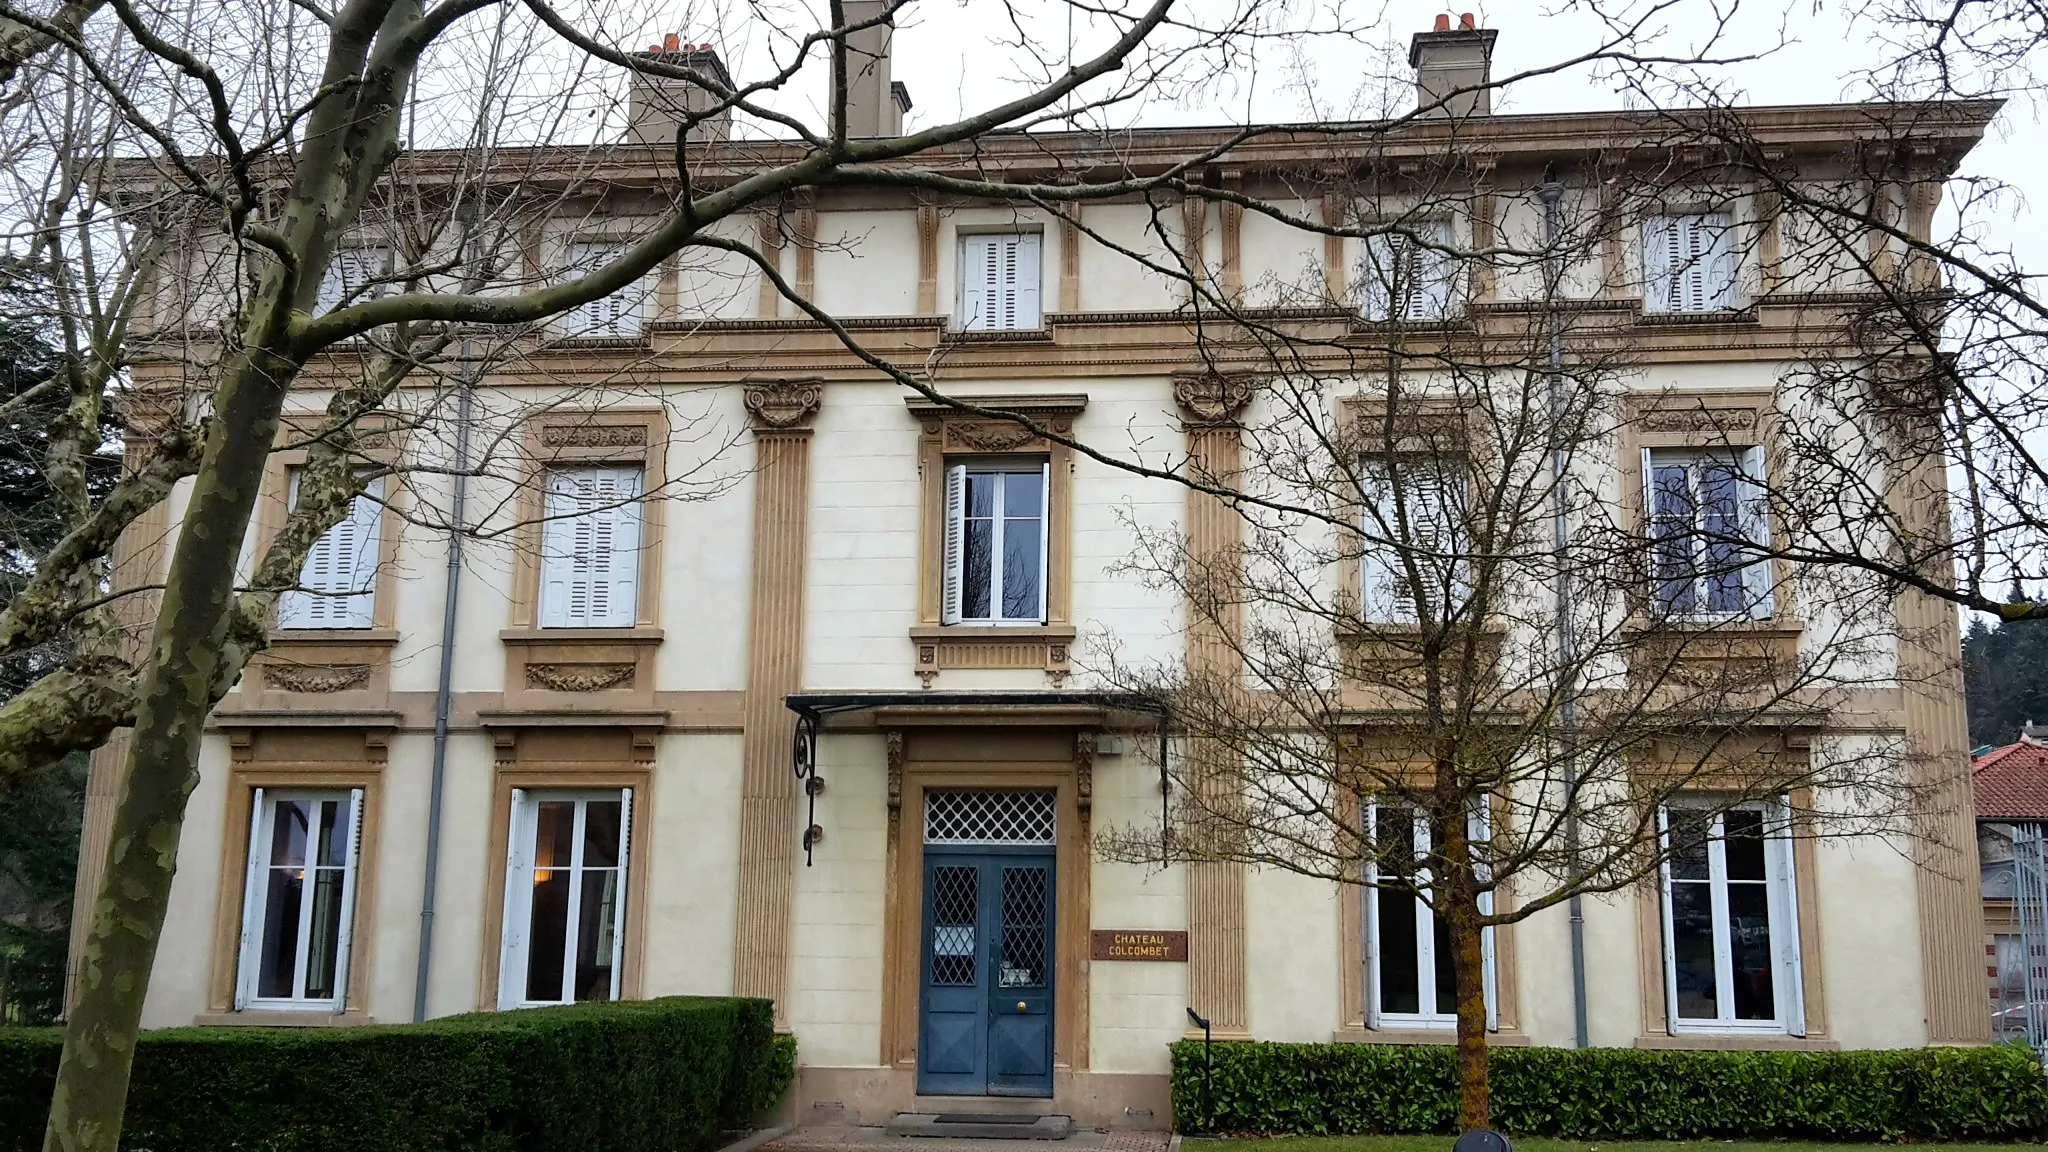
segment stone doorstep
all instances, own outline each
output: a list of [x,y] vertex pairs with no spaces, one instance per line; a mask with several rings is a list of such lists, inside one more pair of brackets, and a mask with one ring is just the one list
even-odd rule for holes
[[1074,1132],[1072,1117],[1061,1115],[1039,1115],[1008,1113],[898,1113],[884,1129],[888,1136],[992,1140],[1065,1140]]

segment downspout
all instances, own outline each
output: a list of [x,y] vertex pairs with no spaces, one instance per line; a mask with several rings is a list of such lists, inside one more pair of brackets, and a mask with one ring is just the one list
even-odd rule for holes
[[[1572,682],[1576,654],[1571,622],[1572,601],[1569,567],[1569,527],[1566,486],[1570,463],[1568,451],[1561,443],[1553,449],[1554,518],[1554,545],[1558,566],[1557,597],[1557,643],[1560,662],[1560,717],[1559,736],[1566,804],[1567,881],[1575,883],[1579,872],[1580,831],[1576,815],[1575,688]],[[1565,418],[1562,382],[1562,336],[1555,302],[1561,289],[1562,269],[1556,247],[1561,230],[1560,209],[1563,185],[1550,175],[1536,190],[1544,208],[1546,254],[1545,283],[1548,338],[1548,399],[1553,435]],[[1568,901],[1575,1048],[1587,1048],[1589,1043],[1583,897],[1575,892]]]
[[461,348],[461,367],[458,375],[457,434],[454,486],[447,546],[448,555],[430,786],[430,797],[424,870],[420,934],[412,1018],[416,1024],[426,1018],[452,699],[452,676],[454,659],[472,414],[474,361],[471,340],[464,338]]

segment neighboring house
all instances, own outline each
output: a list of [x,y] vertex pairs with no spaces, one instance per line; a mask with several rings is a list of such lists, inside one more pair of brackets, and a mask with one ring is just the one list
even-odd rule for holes
[[[1972,776],[1984,918],[1986,970],[1995,1038],[2026,1036],[2024,960],[2027,949],[2015,908],[2017,892],[2014,835],[2020,828],[2038,835],[2048,834],[2048,738],[2029,723],[2016,743],[1980,753],[1973,761]],[[2037,951],[2048,945],[2048,938],[2033,941]]]
[[[484,413],[547,395],[501,442],[521,446],[524,485],[478,484],[470,505],[524,524],[464,554],[435,888],[425,894],[446,540],[404,517],[408,499],[446,507],[446,471],[396,477],[318,546],[267,650],[212,717],[144,1020],[148,1026],[336,1023],[674,993],[767,995],[800,1042],[799,1106],[874,1123],[924,1097],[1035,1096],[1089,1124],[1165,1123],[1167,1045],[1187,1034],[1190,1006],[1237,1039],[1447,1043],[1451,1029],[1427,909],[1237,865],[1151,869],[1096,860],[1090,830],[1158,819],[1158,775],[1141,754],[1151,720],[1091,695],[1076,652],[1106,633],[1141,658],[1188,644],[1178,600],[1105,571],[1129,554],[1129,523],[1235,533],[1180,486],[1134,478],[1035,437],[916,398],[855,360],[741,266],[712,282],[669,268],[651,291],[577,310],[476,383]],[[1899,1047],[1984,1040],[1975,893],[1957,876],[1870,842],[1780,838],[1762,810],[1729,813],[1698,873],[1585,903],[1590,1042],[1607,1047],[1798,1049]],[[869,189],[764,213],[759,240],[793,282],[877,342],[942,370],[948,388],[1099,442],[1173,454],[1236,452],[1234,414],[1192,339],[1184,292],[1032,205],[934,204]],[[1835,286],[1781,271],[1776,226],[1756,185],[1735,183],[1640,220],[1610,219],[1573,306],[1612,318],[1643,367],[1643,388],[1699,404],[1615,451],[1613,486],[1654,484],[1658,523],[1716,504],[1737,467],[1768,468],[1774,381],[1812,337],[1801,318],[1846,298]],[[1145,203],[1087,205],[1086,229],[1119,246],[1150,252],[1159,222],[1234,292],[1305,272],[1325,301],[1268,313],[1332,348],[1410,320],[1424,335],[1529,308],[1491,276],[1458,277],[1432,249],[1328,238],[1192,199],[1159,216]],[[1493,117],[1482,102],[1460,121],[1422,120],[1393,144],[1466,159],[1477,209],[1440,224],[1476,249],[1542,225],[1530,188],[1561,171],[1584,209],[1616,172],[1667,165],[1674,122],[1613,113]],[[1740,113],[1772,158],[1853,177],[1885,116],[1913,123],[1898,171],[1936,187],[1983,134],[1994,105],[1760,107]],[[1573,1044],[1571,950],[1562,906],[1500,933],[1488,952],[1497,1043]],[[1759,732],[1760,745],[1797,757],[1818,741],[1888,737],[1961,780],[1963,701],[1947,676],[1937,692],[1873,689],[1847,729]],[[1167,165],[1224,137],[1225,129],[999,136],[977,142],[971,161],[991,167]],[[1271,140],[1215,166],[1223,185],[1301,205],[1290,179],[1343,158],[1344,136]],[[1791,606],[1689,569],[1661,577],[1693,614],[1735,606],[1756,636],[1795,648],[1819,642]],[[742,437],[729,491],[694,502],[641,501],[698,460],[670,429],[707,410]],[[600,262],[621,216],[575,201],[574,218],[535,228],[528,253],[558,269]],[[1414,62],[1483,79],[1494,32],[1469,28],[1418,35]],[[602,183],[628,205],[663,178],[673,147],[623,146]],[[1898,632],[1952,668],[1955,613],[1908,592]],[[710,139],[695,154],[693,180],[713,183],[784,146]],[[827,789],[808,798],[791,769],[792,695],[831,723],[806,732]],[[168,524],[162,508],[135,531],[123,574],[146,584]],[[389,252],[359,250],[335,267],[332,295],[358,291],[389,267]],[[1936,200],[1886,181],[1902,228],[1924,237]],[[96,785],[83,861],[104,858],[110,789]],[[279,454],[260,531],[275,530],[297,461]],[[634,380],[598,410],[551,386]],[[414,999],[424,897],[431,896],[432,963]],[[142,360],[137,387],[181,378],[177,362]],[[1939,834],[1967,852],[1966,792]],[[1682,886],[1688,944],[1669,946],[1672,892]],[[536,157],[506,155],[513,180],[533,180]],[[1374,277],[1388,267],[1416,272],[1398,292]],[[1728,248],[1734,223],[1768,241]],[[313,379],[296,412],[325,403]]]

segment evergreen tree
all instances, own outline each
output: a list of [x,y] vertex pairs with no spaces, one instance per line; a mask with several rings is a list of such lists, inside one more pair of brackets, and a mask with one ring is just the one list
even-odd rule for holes
[[2048,622],[2033,620],[2005,622],[1993,628],[1980,619],[1974,620],[1964,640],[1964,673],[1971,741],[1975,746],[2004,745],[2017,740],[2024,722],[2048,724]]

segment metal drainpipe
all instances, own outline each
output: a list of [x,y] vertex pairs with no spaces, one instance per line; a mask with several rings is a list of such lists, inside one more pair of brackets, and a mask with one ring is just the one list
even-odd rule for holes
[[[1560,661],[1560,746],[1567,806],[1566,833],[1568,879],[1575,880],[1579,869],[1579,826],[1576,818],[1575,697],[1572,681],[1576,654],[1570,619],[1572,605],[1568,554],[1569,528],[1565,486],[1569,468],[1569,452],[1561,445],[1553,449],[1554,517],[1554,544],[1559,566],[1557,589],[1557,638]],[[1562,269],[1555,247],[1561,230],[1560,209],[1563,185],[1554,178],[1547,178],[1536,191],[1544,207],[1546,249],[1545,264],[1548,340],[1548,398],[1553,430],[1561,426],[1564,418],[1562,383],[1562,338],[1555,301],[1561,289]],[[1590,1046],[1586,978],[1583,897],[1575,893],[1568,901],[1575,1046],[1582,1049]]]
[[461,344],[462,365],[458,377],[457,439],[453,495],[448,540],[448,553],[432,764],[419,945],[412,1019],[416,1024],[426,1018],[452,696],[452,676],[457,625],[457,614],[472,413],[474,364],[472,344],[466,337]]

